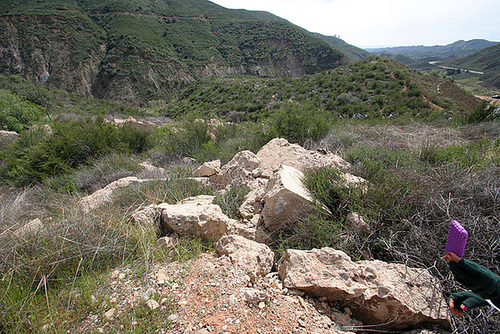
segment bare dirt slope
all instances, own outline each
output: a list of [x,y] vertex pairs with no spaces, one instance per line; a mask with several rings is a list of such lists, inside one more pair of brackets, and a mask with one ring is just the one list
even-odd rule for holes
[[[150,273],[140,278],[134,277],[130,269],[123,268],[115,271],[109,276],[110,286],[105,288],[104,302],[100,305],[100,313],[90,315],[82,324],[78,332],[93,330],[104,333],[120,332],[119,318],[125,315],[133,307],[145,304],[155,312],[161,312],[173,304],[173,313],[167,318],[172,322],[157,333],[196,333],[200,334],[211,333],[346,333],[346,330],[359,324],[349,318],[348,314],[341,313],[330,304],[306,296],[302,293],[284,288],[276,272],[272,273],[254,284],[250,283],[249,277],[237,271],[226,256],[219,257],[214,253],[208,253],[184,263],[159,264],[151,269]],[[157,302],[148,302],[148,298]]]

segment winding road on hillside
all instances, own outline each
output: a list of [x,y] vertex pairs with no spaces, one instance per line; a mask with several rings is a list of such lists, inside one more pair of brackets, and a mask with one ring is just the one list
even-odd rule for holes
[[437,64],[442,62],[440,61],[432,61],[428,63],[431,65],[433,65],[443,69],[459,70],[464,72],[468,72],[470,73],[484,75],[484,72],[476,71],[465,69],[451,67],[447,66],[439,65]]

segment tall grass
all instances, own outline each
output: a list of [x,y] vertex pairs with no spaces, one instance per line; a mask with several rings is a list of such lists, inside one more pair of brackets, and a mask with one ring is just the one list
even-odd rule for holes
[[[129,226],[125,226],[119,215],[103,211],[93,215],[84,215],[79,211],[76,197],[58,194],[38,188],[6,195],[3,200],[0,227],[0,271],[2,278],[0,282],[2,292],[0,296],[0,322],[5,329],[11,332],[29,332],[36,329],[47,314],[43,312],[35,312],[43,303],[55,298],[54,293],[59,293],[78,278],[96,275],[107,268],[117,266],[143,256],[145,250],[150,247],[144,244],[153,244],[155,240],[155,232]],[[26,229],[25,224],[34,216],[40,217],[42,225],[31,229]],[[47,305],[41,309],[50,312],[57,312]]]
[[[1,198],[0,227],[0,330],[8,332],[30,333],[39,330],[45,325],[59,333],[70,329],[100,306],[91,301],[91,295],[98,294],[99,286],[105,279],[105,273],[111,268],[130,265],[138,272],[147,272],[154,261],[165,261],[186,259],[209,247],[196,240],[181,240],[173,253],[168,254],[154,246],[161,231],[154,226],[137,226],[129,222],[129,214],[144,205],[163,202],[173,203],[187,197],[202,194],[214,194],[213,190],[187,178],[193,171],[174,167],[166,179],[144,183],[116,193],[112,202],[104,205],[89,214],[83,214],[78,205],[80,192],[67,193],[55,192],[50,186],[40,186],[5,192]],[[154,319],[153,327],[161,325],[161,317],[145,310],[136,309],[123,324],[128,329],[133,318]],[[91,174],[110,169],[103,166],[106,160],[99,160],[92,170],[85,170]],[[29,222],[38,217],[42,223],[29,228]],[[114,162],[115,157],[108,159],[107,163]],[[79,297],[72,297],[77,290]]]
[[250,192],[250,188],[245,185],[236,185],[227,190],[222,194],[217,194],[214,199],[214,204],[219,205],[224,213],[230,218],[238,220],[242,218],[239,212],[239,209],[244,200],[245,196]]

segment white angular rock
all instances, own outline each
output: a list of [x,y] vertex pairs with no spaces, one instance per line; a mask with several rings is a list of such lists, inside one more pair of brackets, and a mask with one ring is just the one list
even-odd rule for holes
[[129,125],[135,128],[145,130],[151,130],[156,127],[156,123],[150,122],[146,120],[138,120],[130,116],[131,117],[129,117],[125,119],[115,119],[110,122],[113,124],[119,127],[126,125]]
[[254,181],[253,172],[255,168],[259,165],[259,160],[253,152],[247,150],[238,153],[225,165],[221,169],[220,173],[215,177],[215,182],[223,186],[232,185],[236,185],[241,183],[245,184]]
[[252,282],[254,282],[260,278],[266,276],[272,269],[274,254],[268,246],[236,235],[229,235],[221,238],[216,245],[216,252],[220,255],[225,255],[230,259],[234,266],[238,267],[245,274],[249,276]]
[[156,243],[156,247],[160,248],[161,249],[168,249],[172,248],[176,246],[178,242],[178,238],[177,235],[174,234],[170,236],[165,236],[158,239],[157,239]]
[[159,303],[152,299],[151,299],[146,302],[146,306],[151,310],[155,310],[159,308],[160,307]]
[[[143,170],[154,176],[161,178],[165,176],[167,173],[167,171],[163,168],[154,166],[148,162],[143,162],[138,165],[143,168]],[[153,176],[148,176],[151,177]]]
[[258,167],[260,168],[262,177],[269,176],[282,165],[287,165],[302,171],[306,169],[327,166],[331,166],[339,168],[347,168],[351,165],[339,156],[328,152],[312,151],[305,149],[299,145],[295,144],[290,144],[286,139],[280,138],[275,138],[260,149],[256,155],[260,162]]
[[279,274],[287,288],[301,290],[311,295],[330,301],[340,301],[349,307],[354,316],[366,324],[387,324],[382,329],[408,329],[422,323],[433,323],[449,330],[451,326],[448,318],[446,302],[441,295],[438,281],[425,270],[407,267],[401,264],[394,264],[377,261],[364,261],[354,262],[344,252],[330,248],[324,248],[307,251],[287,250],[278,264]]
[[282,165],[281,167],[268,182],[265,193],[262,200],[264,204],[261,214],[264,226],[269,230],[273,231],[282,227],[286,224],[294,221],[299,218],[315,212],[310,193],[304,186],[301,180],[304,176],[302,172],[290,166]]
[[219,206],[212,203],[214,196],[199,196],[186,199],[178,204],[173,205],[165,204],[158,205],[162,211],[162,220],[166,225],[180,236],[190,235],[200,237],[207,240],[217,240],[234,229],[238,221],[231,219],[224,214]]
[[220,160],[216,160],[214,161],[206,162],[195,170],[193,174],[196,177],[209,177],[215,175],[217,175],[220,171],[221,166],[221,162]]
[[126,177],[113,182],[108,185],[104,188],[99,190],[88,196],[84,197],[79,200],[79,204],[81,208],[84,213],[88,213],[102,205],[106,203],[111,201],[113,193],[116,189],[130,186],[131,184],[143,182],[147,180],[138,179],[137,177]]
[[14,139],[19,137],[19,134],[17,132],[13,131],[0,130],[0,138],[9,138]]
[[265,193],[265,188],[258,188],[249,192],[245,197],[243,202],[239,208],[239,212],[242,218],[251,220],[255,215],[260,214],[263,208],[262,199]]
[[106,312],[104,314],[105,318],[109,321],[113,321],[114,319],[115,314],[116,310],[115,308],[112,308],[110,309]]

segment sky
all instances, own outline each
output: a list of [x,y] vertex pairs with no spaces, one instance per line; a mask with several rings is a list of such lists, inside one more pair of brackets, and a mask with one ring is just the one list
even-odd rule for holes
[[485,39],[492,41],[500,41],[500,1],[496,0],[210,0],[226,8],[268,11],[310,31],[329,36],[336,36],[348,43],[360,47],[374,47],[424,45],[429,46],[450,44],[458,40]]

